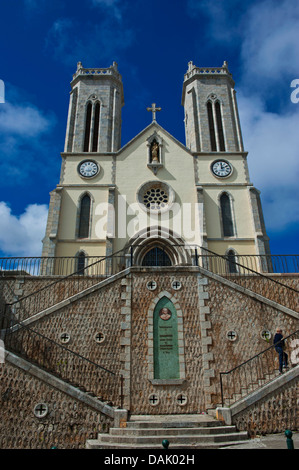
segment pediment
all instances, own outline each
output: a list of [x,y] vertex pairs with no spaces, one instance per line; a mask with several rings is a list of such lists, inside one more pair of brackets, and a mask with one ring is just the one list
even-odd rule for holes
[[183,144],[174,137],[166,130],[156,122],[152,122],[150,125],[145,128],[131,140],[120,149],[116,154],[119,155],[126,151],[131,147],[136,147],[140,141],[140,146],[146,142],[151,143],[155,136],[158,141],[171,140],[173,144],[177,146],[187,154],[192,156],[192,152]]

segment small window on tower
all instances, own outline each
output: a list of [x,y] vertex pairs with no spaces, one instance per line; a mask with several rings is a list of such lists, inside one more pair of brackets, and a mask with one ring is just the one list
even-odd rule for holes
[[94,125],[93,137],[92,152],[97,152],[98,150],[98,144],[99,130],[100,112],[100,104],[97,102],[95,106]]
[[223,130],[222,121],[221,110],[220,103],[217,101],[215,104],[216,117],[217,123],[218,134],[219,140],[219,150],[221,151],[225,151],[225,147]]
[[90,196],[86,194],[81,200],[80,208],[79,221],[79,225],[78,238],[87,238],[89,235],[90,217],[90,213],[91,201]]
[[234,236],[234,230],[232,212],[231,207],[231,203],[229,195],[227,193],[224,193],[221,195],[220,202],[222,221],[223,237],[230,236]]
[[212,103],[209,101],[207,104],[208,118],[210,135],[211,151],[217,151],[216,144],[215,128],[213,114]]
[[85,131],[84,143],[84,146],[83,151],[88,153],[89,149],[90,136],[91,122],[92,108],[92,104],[89,102],[86,109]]

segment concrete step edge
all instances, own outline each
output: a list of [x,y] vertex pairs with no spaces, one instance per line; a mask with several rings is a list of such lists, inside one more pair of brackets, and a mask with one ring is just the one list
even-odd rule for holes
[[195,443],[193,444],[208,442],[215,442],[215,443],[232,441],[233,440],[241,440],[248,439],[248,435],[247,432],[239,432],[237,433],[218,434],[198,435],[193,435],[169,436],[165,435],[161,437],[159,436],[114,436],[109,434],[103,435],[98,435],[98,439],[100,443],[107,444],[114,444],[112,443],[127,444],[131,443],[134,444],[157,444],[161,443],[163,439],[167,439],[174,444],[185,443]]
[[134,435],[138,436],[147,435],[150,433],[153,433],[150,435],[157,435],[159,434],[164,435],[166,434],[175,436],[180,433],[184,435],[193,435],[197,433],[200,435],[206,434],[210,435],[222,433],[224,434],[232,432],[236,432],[236,426],[233,425],[229,426],[204,427],[200,427],[190,428],[192,427],[184,428],[176,428],[171,427],[167,428],[132,428],[134,427],[126,428],[110,428],[110,435]]
[[157,422],[151,421],[127,421],[127,427],[130,428],[158,428],[158,427],[165,428],[196,428],[194,427],[202,428],[209,427],[222,426],[223,424],[221,421],[216,420],[212,421],[206,421],[202,422],[194,421],[155,421]]

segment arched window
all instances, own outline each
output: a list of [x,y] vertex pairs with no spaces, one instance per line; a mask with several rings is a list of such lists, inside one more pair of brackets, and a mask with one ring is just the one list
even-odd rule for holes
[[84,275],[85,262],[86,260],[85,253],[81,251],[78,255],[77,258],[77,271],[79,275]]
[[216,143],[215,128],[213,114],[212,103],[209,101],[207,104],[208,119],[209,125],[210,137],[211,147],[211,151],[215,151],[217,150]]
[[92,152],[97,152],[98,148],[98,143],[99,129],[100,111],[100,104],[98,101],[95,106],[94,124],[93,137],[92,148]]
[[218,133],[219,141],[219,150],[221,151],[225,151],[225,147],[223,130],[221,112],[220,103],[217,101],[215,104],[216,117]]
[[83,150],[84,152],[88,152],[89,150],[90,134],[91,122],[92,108],[92,104],[89,102],[86,109],[85,131],[84,143],[84,147]]
[[232,214],[231,207],[231,203],[229,195],[227,193],[223,193],[220,198],[220,202],[222,221],[223,236],[234,236],[234,230]]
[[90,215],[91,201],[90,196],[86,194],[81,200],[80,207],[79,219],[79,223],[78,238],[87,238],[89,235],[90,219]]
[[238,273],[238,271],[236,263],[236,255],[234,251],[232,249],[228,251],[226,255],[228,260],[228,269],[229,273],[235,274],[233,273]]
[[166,252],[162,249],[158,247],[153,248],[147,252],[142,261],[142,266],[171,266],[171,261],[169,257]]

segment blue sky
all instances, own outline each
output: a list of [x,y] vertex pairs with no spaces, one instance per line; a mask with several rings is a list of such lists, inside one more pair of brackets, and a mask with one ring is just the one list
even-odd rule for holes
[[78,61],[82,61],[84,67],[108,67],[116,60],[123,78],[125,102],[122,113],[122,144],[123,146],[151,122],[151,115],[145,108],[155,102],[163,108],[157,117],[159,123],[178,140],[185,144],[183,108],[181,102],[183,78],[190,60],[197,66],[221,66],[225,59],[235,80],[245,149],[249,152],[248,159],[251,180],[260,191],[272,253],[298,253],[299,223],[298,185],[299,169],[299,103],[291,101],[291,93],[299,98],[291,84],[293,80],[299,79],[299,50],[298,46],[299,4],[298,0],[224,0],[79,0],[0,0],[1,11],[0,24],[0,79],[5,83],[5,103],[0,104],[0,255],[39,256],[44,233],[50,192],[59,181],[61,159],[60,154],[63,150],[71,80]]

